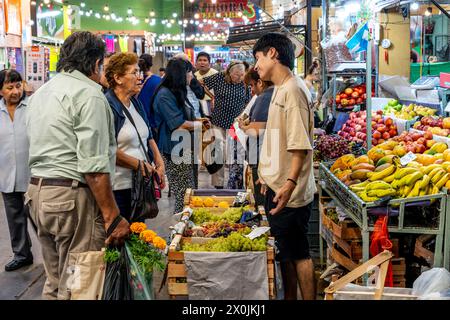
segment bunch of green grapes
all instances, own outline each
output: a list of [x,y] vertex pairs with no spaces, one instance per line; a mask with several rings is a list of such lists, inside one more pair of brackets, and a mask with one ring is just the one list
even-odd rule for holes
[[185,251],[198,251],[221,252],[235,252],[258,251],[265,251],[267,247],[268,236],[264,235],[252,240],[244,236],[249,233],[251,229],[245,228],[248,230],[240,230],[237,232],[233,232],[226,238],[222,237],[216,238],[203,244],[197,244],[187,243],[183,245],[182,250]]
[[220,214],[215,214],[211,213],[208,209],[204,208],[194,209],[193,214],[191,220],[197,225],[207,222],[227,222],[234,223],[239,221],[241,217],[243,212],[249,209],[247,205],[246,207],[232,208],[227,209],[224,213]]

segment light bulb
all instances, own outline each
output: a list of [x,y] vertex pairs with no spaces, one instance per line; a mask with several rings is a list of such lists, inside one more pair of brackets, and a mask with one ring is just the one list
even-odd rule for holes
[[44,4],[47,4],[47,6],[50,2],[50,0],[44,0]]
[[149,24],[148,23],[150,22],[149,18],[145,18],[145,23]]
[[173,27],[172,26],[172,24],[170,22],[165,25],[169,28]]
[[108,12],[109,11],[109,7],[108,4],[106,4],[103,9],[104,9],[105,12]]
[[195,13],[194,17],[195,19],[199,19],[200,18],[200,14],[199,13]]
[[155,13],[153,9],[151,12],[150,10],[150,16],[153,17],[155,16]]
[[33,6],[36,6],[36,1],[32,1],[29,3]]
[[84,2],[81,2],[80,5],[83,9],[86,5]]
[[132,14],[133,12],[131,8],[128,8],[127,12],[128,14]]
[[177,17],[177,13],[173,13],[172,15],[174,19],[175,18]]
[[428,7],[426,10],[425,14],[426,16],[430,16],[432,13],[432,7]]
[[419,8],[419,4],[417,2],[413,2],[415,3],[412,3],[410,9],[414,11],[417,11]]

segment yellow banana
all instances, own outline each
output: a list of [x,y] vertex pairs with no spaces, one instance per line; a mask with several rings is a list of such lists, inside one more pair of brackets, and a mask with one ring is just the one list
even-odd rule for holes
[[398,189],[400,187],[399,184],[400,180],[396,179],[391,183],[391,185],[394,189]]
[[436,185],[433,185],[430,192],[429,193],[430,195],[439,193],[440,190],[438,189]]
[[378,197],[369,197],[365,191],[364,191],[359,194],[359,195],[363,201],[368,202],[373,202],[379,199]]
[[431,182],[436,185],[441,178],[446,174],[446,171],[442,169],[434,175],[431,179]]
[[380,172],[389,167],[390,167],[391,163],[385,163],[385,164],[378,166],[375,168],[374,172]]
[[430,173],[429,171],[428,175],[429,175],[432,180],[434,176],[435,175],[439,172],[444,171],[446,171],[440,167],[438,168],[433,169]]
[[367,195],[371,197],[378,197],[380,198],[388,196],[394,196],[396,195],[396,191],[395,190],[391,188],[392,189],[378,189],[372,190],[367,192]]
[[431,165],[424,167],[423,172],[424,174],[428,174],[428,176],[430,172],[435,169],[438,168],[443,167],[439,164],[431,164]]
[[351,188],[351,191],[355,192],[353,193],[358,193],[364,191],[365,189],[365,187],[359,187],[357,188]]
[[426,186],[426,187],[420,190],[419,195],[420,196],[424,196],[428,194],[429,185]]
[[414,185],[415,182],[423,177],[423,173],[421,171],[417,171],[413,173],[405,176],[400,180],[399,185],[399,186],[403,186],[406,185],[410,186]]
[[366,191],[369,191],[379,189],[390,189],[392,188],[390,184],[386,182],[382,181],[376,181],[369,183],[366,187]]
[[387,177],[394,173],[397,167],[395,165],[391,165],[391,166],[379,172],[373,174],[369,179],[371,181],[379,181],[386,177]]
[[409,174],[411,174],[420,170],[417,168],[409,167],[405,167],[407,168],[402,168],[396,171],[395,175],[395,179],[401,180],[399,179],[401,179],[405,176]]
[[407,198],[415,197],[419,196],[421,181],[417,181],[411,191],[407,196]]
[[422,179],[421,182],[420,189],[425,189],[428,185],[430,182],[431,178],[427,175],[425,174]]
[[383,179],[384,182],[391,183],[395,180],[394,178],[394,174],[391,175]]
[[403,198],[407,197],[412,190],[414,186],[415,185],[405,185],[403,188],[402,196]]
[[450,174],[448,173],[446,173],[435,185],[440,191],[441,189],[446,183],[449,179],[450,178]]

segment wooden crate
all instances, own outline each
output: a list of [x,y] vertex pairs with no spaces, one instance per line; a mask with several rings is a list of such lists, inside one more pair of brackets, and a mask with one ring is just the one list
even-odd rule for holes
[[356,262],[359,262],[362,258],[362,242],[359,240],[354,240],[346,241],[341,239],[334,235],[333,240],[347,255],[350,259]]
[[350,271],[354,270],[357,266],[358,268],[358,263],[354,262],[351,258],[347,257],[342,251],[335,243],[331,249],[331,256],[334,261],[346,269]]
[[421,235],[416,239],[415,246],[414,255],[417,257],[425,259],[426,262],[431,266],[433,266],[434,262],[434,252],[431,251],[425,248],[424,245],[426,243],[435,237],[434,235]]
[[[184,297],[185,298],[189,296],[187,280],[186,282],[187,273],[184,261],[184,252],[178,250],[180,246],[183,242],[197,241],[195,242],[203,242],[211,240],[207,238],[189,238],[181,237],[181,235],[177,235],[170,244],[168,256],[168,293],[170,298],[173,299]],[[267,251],[267,263],[268,281],[269,285],[268,289],[269,293],[269,297],[271,300],[275,299],[275,286],[274,251],[273,247],[268,246]]]
[[[193,208],[190,204],[193,197],[198,197],[202,199],[211,198],[217,203],[222,201],[227,202],[230,206],[233,204],[235,197],[239,191],[235,190],[218,190],[214,189],[208,190],[198,190],[187,188],[184,199],[184,205],[189,206]],[[249,194],[248,199],[250,208],[255,208],[255,202],[253,194],[250,188],[245,191]],[[218,211],[222,212],[227,208],[208,207],[208,209],[219,209]]]
[[326,207],[326,198],[322,197],[319,202],[319,210],[321,211],[322,223],[325,227],[329,229],[334,235],[340,239],[345,240],[358,240],[362,239],[361,232],[360,228],[351,220],[346,220],[336,223],[331,219],[327,215],[327,210],[328,210],[334,207]]

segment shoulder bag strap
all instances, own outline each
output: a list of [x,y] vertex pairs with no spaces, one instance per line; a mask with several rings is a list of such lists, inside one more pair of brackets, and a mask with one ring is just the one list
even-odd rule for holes
[[146,151],[140,135],[133,119],[130,113],[125,106],[121,103],[122,109],[129,120],[135,129],[138,136],[141,147],[143,151],[148,162],[149,163],[151,163],[151,161],[147,151]]

